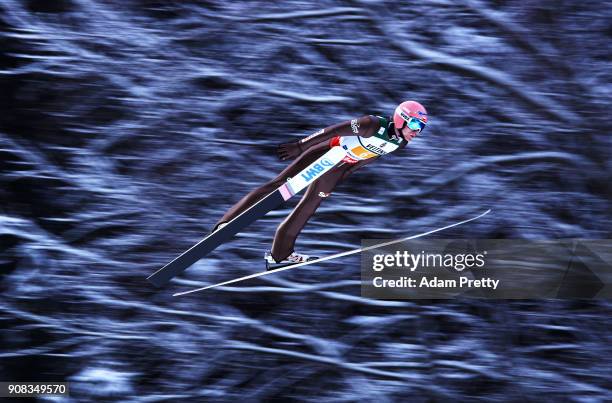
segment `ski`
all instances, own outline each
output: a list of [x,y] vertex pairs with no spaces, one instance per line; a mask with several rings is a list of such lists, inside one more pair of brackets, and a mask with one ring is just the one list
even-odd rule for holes
[[207,236],[182,254],[149,276],[147,280],[156,286],[161,287],[222,244],[228,241],[236,234],[252,223],[283,203],[312,183],[339,163],[345,156],[345,151],[340,147],[333,147],[331,149],[276,190],[272,192],[223,226]]
[[231,280],[191,290],[173,294],[173,296],[181,296],[217,287],[226,285],[283,271],[329,260],[362,252],[369,250],[386,246],[422,237],[476,220],[488,214],[492,210],[489,209],[484,212],[471,218],[429,231],[407,237],[397,240],[389,241],[363,248],[356,249],[340,253],[317,259],[295,264],[263,272],[260,272]]

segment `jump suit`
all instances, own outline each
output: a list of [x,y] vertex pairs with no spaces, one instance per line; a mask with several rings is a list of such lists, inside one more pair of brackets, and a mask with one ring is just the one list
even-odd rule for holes
[[[401,139],[393,138],[387,134],[393,132],[392,124],[385,118],[368,115],[360,118],[340,123],[326,128],[300,141],[300,146],[303,152],[275,178],[252,191],[244,197],[230,209],[226,213],[216,224],[215,229],[219,224],[229,221],[273,191],[335,146],[341,146],[348,149],[343,143],[350,143],[347,139],[355,141],[358,135],[360,142],[375,135],[380,138],[391,142],[396,147],[403,148],[407,144]],[[336,186],[358,169],[374,161],[380,155],[379,150],[375,152],[368,152],[368,157],[360,159],[359,155],[348,153],[346,158],[331,170],[309,186],[298,204],[286,219],[281,223],[276,232],[271,251],[272,257],[278,262],[282,261],[293,252],[296,239],[303,228],[319,206],[324,198],[328,197]]]

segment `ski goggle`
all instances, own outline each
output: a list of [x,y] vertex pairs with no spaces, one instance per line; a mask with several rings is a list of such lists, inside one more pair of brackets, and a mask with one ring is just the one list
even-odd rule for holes
[[425,129],[426,126],[427,125],[418,119],[413,117],[408,118],[410,119],[403,121],[405,122],[401,129],[402,129],[407,125],[410,130],[417,131],[418,134],[419,133]]

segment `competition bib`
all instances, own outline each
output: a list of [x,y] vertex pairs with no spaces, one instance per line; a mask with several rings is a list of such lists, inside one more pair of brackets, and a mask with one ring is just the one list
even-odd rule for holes
[[387,120],[383,118],[379,117],[381,123],[381,127],[373,136],[366,138],[359,136],[340,137],[339,145],[345,150],[347,154],[346,162],[353,163],[363,160],[384,155],[397,149],[403,140],[392,139],[388,136],[387,129]]

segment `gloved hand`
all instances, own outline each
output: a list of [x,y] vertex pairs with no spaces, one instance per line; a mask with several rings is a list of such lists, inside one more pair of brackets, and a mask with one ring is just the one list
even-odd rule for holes
[[295,158],[301,154],[303,150],[299,141],[297,142],[292,142],[280,144],[277,148],[277,153],[280,159],[283,161]]

